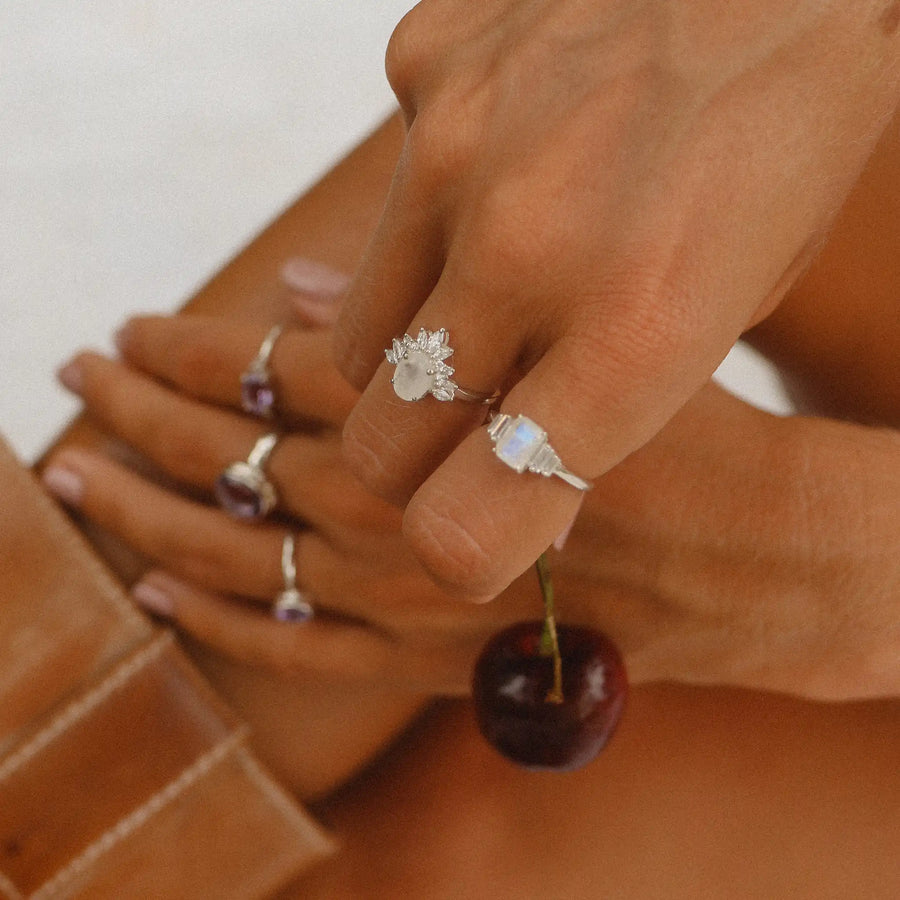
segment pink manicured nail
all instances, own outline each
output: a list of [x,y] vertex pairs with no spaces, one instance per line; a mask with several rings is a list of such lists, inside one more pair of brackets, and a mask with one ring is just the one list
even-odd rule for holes
[[133,587],[131,593],[133,599],[142,607],[152,613],[169,619],[174,615],[175,605],[173,593],[171,589],[172,585],[167,583],[169,579],[159,573],[152,573]]
[[45,469],[42,475],[42,482],[48,491],[66,504],[77,507],[81,503],[84,487],[83,477],[73,470],[57,465],[52,465]]
[[576,514],[572,518],[567,525],[554,541],[553,544],[554,549],[558,552],[562,551],[571,533],[577,518],[578,513],[576,510]]
[[346,290],[350,280],[346,275],[317,262],[298,257],[288,260],[282,270],[282,278],[286,286],[296,293],[291,299],[298,314],[312,324],[328,325],[337,320],[340,298]]
[[284,265],[281,273],[282,279],[287,286],[298,291],[329,295],[332,300],[346,290],[350,280],[347,275],[324,264],[302,257],[292,257]]
[[76,394],[80,394],[82,387],[82,371],[80,365],[75,361],[70,361],[57,371],[57,377],[61,384],[70,391]]

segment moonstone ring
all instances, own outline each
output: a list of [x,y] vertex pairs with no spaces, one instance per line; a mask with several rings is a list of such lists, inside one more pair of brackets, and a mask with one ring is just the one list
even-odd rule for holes
[[255,520],[263,518],[275,508],[278,499],[276,489],[266,475],[264,468],[279,439],[277,433],[267,433],[257,440],[246,461],[240,461],[230,464],[217,478],[214,488],[215,496],[221,507],[236,518],[246,520]]
[[272,609],[272,615],[279,622],[299,624],[309,621],[314,615],[314,609],[307,596],[296,588],[296,566],[294,561],[295,543],[294,535],[290,532],[285,535],[282,547],[281,566],[284,583],[284,588],[277,596]]
[[393,339],[391,348],[385,351],[387,361],[396,367],[391,383],[397,396],[406,401],[418,401],[430,393],[438,401],[451,401],[457,398],[481,404],[490,404],[499,397],[499,392],[487,393],[462,388],[450,378],[455,370],[445,362],[454,352],[449,345],[449,332],[442,328],[433,332],[421,327],[416,340],[406,333],[401,339]]
[[240,378],[242,407],[244,411],[261,418],[272,418],[275,411],[276,396],[271,373],[268,367],[269,360],[275,345],[283,330],[282,325],[275,325],[268,332],[262,342],[256,355]]
[[487,431],[494,444],[494,454],[504,463],[520,474],[526,470],[548,477],[555,475],[581,491],[589,490],[593,485],[571,472],[562,464],[560,459],[547,440],[547,433],[532,420],[522,415],[514,417],[507,414],[499,414],[492,419]]

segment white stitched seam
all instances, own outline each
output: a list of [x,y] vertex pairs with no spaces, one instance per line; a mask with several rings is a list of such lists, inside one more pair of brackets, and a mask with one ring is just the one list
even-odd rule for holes
[[115,846],[129,836],[208,773],[232,751],[235,746],[245,739],[248,729],[242,726],[198,759],[177,777],[152,796],[142,805],[121,819],[60,870],[31,895],[29,900],[51,900],[65,884],[73,879]]
[[303,831],[310,840],[315,839],[317,843],[317,851],[323,855],[332,854],[337,850],[337,841],[322,829],[320,825],[306,815],[302,807],[298,807],[285,792],[268,774],[253,756],[248,753],[239,758],[243,768],[250,779],[296,828]]
[[0,891],[5,892],[8,896],[8,900],[25,900],[24,896],[7,876],[0,872]]
[[120,688],[138,671],[157,658],[175,640],[170,632],[163,632],[160,636],[121,663],[105,678],[89,691],[70,703],[43,729],[0,763],[0,782],[4,781],[43,750],[69,728],[101,704],[113,693]]

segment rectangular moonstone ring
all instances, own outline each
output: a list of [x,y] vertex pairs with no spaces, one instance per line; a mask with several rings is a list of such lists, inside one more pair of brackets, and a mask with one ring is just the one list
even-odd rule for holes
[[585,491],[591,488],[592,484],[569,471],[562,463],[559,457],[547,440],[547,433],[531,419],[521,415],[514,417],[507,414],[499,414],[492,419],[487,431],[494,445],[494,453],[503,462],[518,473],[528,471],[548,477],[555,475],[579,490]]

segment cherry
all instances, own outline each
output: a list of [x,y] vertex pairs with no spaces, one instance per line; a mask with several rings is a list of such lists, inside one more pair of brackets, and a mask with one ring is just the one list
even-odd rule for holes
[[511,761],[533,770],[570,771],[584,766],[598,755],[614,732],[624,708],[627,692],[627,680],[623,663],[615,644],[603,634],[585,627],[557,626],[556,631],[561,669],[561,697],[557,696],[553,654],[547,651],[546,621],[516,623],[493,636],[480,654],[474,671],[473,694],[478,727],[486,740]]

